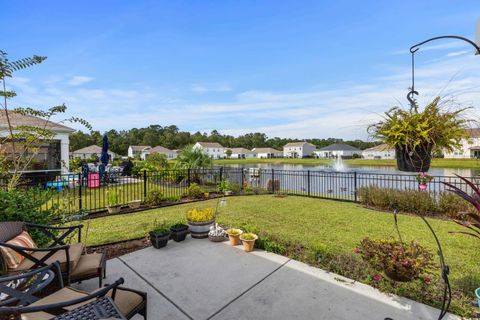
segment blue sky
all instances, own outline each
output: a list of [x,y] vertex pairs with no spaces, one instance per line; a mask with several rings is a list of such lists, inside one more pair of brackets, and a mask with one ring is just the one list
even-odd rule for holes
[[[311,138],[316,137],[367,138],[366,127],[384,111],[396,104],[406,104],[405,96],[409,84],[410,56],[407,50],[412,44],[437,35],[453,34],[474,38],[475,26],[480,16],[479,0],[449,1],[237,1],[22,1],[4,0],[2,4],[2,49],[8,52],[11,59],[37,54],[49,57],[43,64],[18,73],[8,84],[19,93],[12,106],[32,106],[43,108],[65,102],[69,108],[69,114],[84,117],[98,130],[125,129],[153,124],[167,125],[176,124],[183,130],[209,132],[214,129],[235,135],[256,131],[266,132],[270,136]],[[470,116],[478,118],[480,91],[480,57],[473,56],[471,47],[461,42],[446,40],[430,44],[417,54],[419,102],[423,104],[438,93],[464,105],[474,105]]]

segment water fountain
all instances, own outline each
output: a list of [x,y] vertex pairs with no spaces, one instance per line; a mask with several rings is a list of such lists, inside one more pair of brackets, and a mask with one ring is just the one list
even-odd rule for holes
[[344,163],[342,157],[339,155],[337,155],[336,159],[335,159],[333,164],[332,167],[334,171],[337,171],[342,172],[347,171],[347,167]]

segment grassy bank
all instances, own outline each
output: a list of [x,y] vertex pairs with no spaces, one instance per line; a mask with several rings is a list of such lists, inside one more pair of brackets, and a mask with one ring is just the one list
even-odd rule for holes
[[[285,243],[292,243],[303,250],[333,254],[351,254],[356,246],[364,237],[379,238],[394,236],[393,219],[390,214],[366,209],[357,204],[290,196],[291,197],[279,198],[268,195],[261,196],[233,197],[228,198],[228,203],[218,218],[219,223],[258,230]],[[92,220],[84,223],[89,225],[88,245],[95,245],[145,236],[152,228],[155,220],[173,223],[184,219],[186,210],[195,207],[215,206],[215,199],[200,203],[183,205],[146,211],[139,213],[107,217]],[[451,269],[451,279],[455,290],[468,291],[480,283],[480,253],[478,249],[478,240],[466,236],[449,234],[450,231],[458,231],[462,229],[453,222],[431,219],[431,223],[442,243],[446,260]],[[399,221],[400,229],[405,241],[415,240],[429,248],[432,252],[436,252],[435,244],[429,231],[420,218],[412,216],[400,216]],[[454,310],[458,313],[468,314],[468,304],[463,296],[461,303],[457,297],[454,303]],[[413,293],[404,293],[409,297],[427,302],[422,295],[422,289],[415,287]],[[383,290],[401,294],[409,291],[402,286]],[[294,253],[293,258],[310,262],[303,254]]]
[[[276,159],[234,159],[216,160],[213,162],[217,165],[239,164],[243,165],[254,164],[292,164],[315,165],[326,165],[331,164],[332,160],[328,159],[300,159],[278,158]],[[431,165],[432,167],[453,168],[478,168],[480,165],[480,160],[474,159],[433,159]],[[396,160],[378,160],[356,159],[343,160],[344,162],[350,165],[363,166],[396,166]]]

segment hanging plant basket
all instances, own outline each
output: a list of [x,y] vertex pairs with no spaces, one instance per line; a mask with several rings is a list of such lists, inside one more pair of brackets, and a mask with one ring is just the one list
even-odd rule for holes
[[409,150],[405,147],[396,147],[396,154],[397,166],[398,170],[408,172],[426,172],[429,170],[432,156],[432,145],[419,145],[413,150]]

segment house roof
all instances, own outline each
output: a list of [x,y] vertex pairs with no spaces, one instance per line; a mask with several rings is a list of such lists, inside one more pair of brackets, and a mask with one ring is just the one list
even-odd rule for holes
[[466,129],[467,133],[470,136],[468,137],[475,138],[480,138],[480,128],[474,128],[470,129]]
[[[42,118],[30,115],[25,115],[8,110],[8,115],[11,123],[13,127],[23,126],[27,126],[43,128],[57,132],[64,132],[68,133],[73,132],[76,130],[58,123],[46,120]],[[0,110],[0,128],[8,128],[8,124],[5,110]]]
[[288,143],[283,147],[301,147],[305,145],[305,144],[309,145],[313,147],[315,147],[314,145],[305,141],[301,141],[303,142],[292,142]]
[[377,151],[382,152],[380,151],[394,150],[394,148],[389,146],[390,145],[385,144],[381,144],[364,150],[362,151],[366,152],[364,151],[368,152]]
[[252,151],[245,148],[231,148],[232,154],[250,154],[254,153]]
[[166,153],[175,152],[171,150],[162,146],[157,146],[155,147],[150,150],[152,154],[153,153]]
[[282,153],[282,151],[272,148],[255,148],[251,150],[255,153]]
[[336,143],[325,147],[318,150],[316,151],[356,151],[360,152],[363,151],[359,149],[349,145],[341,143]]
[[225,148],[222,145],[216,142],[196,142],[199,144],[203,147],[208,148]]
[[134,151],[142,151],[147,148],[150,148],[151,150],[151,146],[135,146],[131,145],[133,146],[128,146]]
[[[102,150],[103,149],[99,146],[95,145],[92,145],[73,151],[72,154],[101,154]],[[109,153],[114,154],[116,154],[110,150],[108,150]]]

